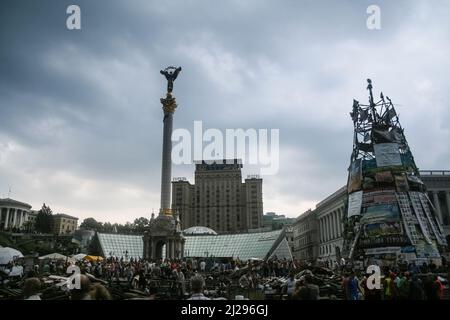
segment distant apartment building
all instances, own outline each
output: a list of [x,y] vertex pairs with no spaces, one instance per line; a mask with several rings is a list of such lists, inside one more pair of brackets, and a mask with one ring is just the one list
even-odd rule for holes
[[34,231],[36,227],[36,222],[38,214],[38,211],[36,210],[30,210],[28,214],[28,220],[26,224],[26,230],[29,232]]
[[262,186],[262,179],[257,176],[249,176],[242,182],[242,163],[237,159],[222,162],[207,163],[203,161],[196,164],[195,173],[195,182],[193,185],[184,178],[175,178],[172,184],[172,211],[179,211],[182,229],[186,229],[195,226],[203,226],[214,229],[218,234],[247,232],[252,229],[258,229],[262,227],[263,213]]
[[287,217],[284,215],[278,215],[274,212],[268,212],[263,215],[262,224],[262,228],[265,230],[273,230],[282,229],[283,227],[292,225],[295,220],[295,218],[291,218]]
[[53,233],[60,235],[69,234],[73,234],[77,228],[78,218],[66,214],[62,214],[61,213],[53,215]]

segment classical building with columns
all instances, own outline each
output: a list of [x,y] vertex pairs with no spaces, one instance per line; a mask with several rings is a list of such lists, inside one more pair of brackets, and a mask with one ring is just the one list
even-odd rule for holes
[[309,210],[304,213],[298,217],[295,221],[292,226],[293,230],[293,246],[292,251],[294,258],[304,261],[312,262],[316,260],[318,256],[318,228],[317,223],[316,210]]
[[428,195],[434,206],[436,210],[436,214],[439,221],[443,227],[445,235],[449,240],[450,232],[450,170],[425,170],[420,172],[421,178],[427,188]]
[[28,215],[31,208],[31,205],[8,198],[0,199],[0,230],[4,230],[19,229],[23,228],[24,224],[28,219]]
[[316,213],[318,229],[319,230],[318,235],[319,239],[318,244],[318,256],[319,260],[331,263],[340,259],[340,255],[343,244],[343,219],[345,214],[345,210],[347,195],[347,191],[346,187],[342,187],[334,193],[317,204],[315,209]]

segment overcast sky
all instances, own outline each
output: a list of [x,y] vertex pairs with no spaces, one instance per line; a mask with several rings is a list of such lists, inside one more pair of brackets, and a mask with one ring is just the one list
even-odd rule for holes
[[[366,79],[372,78],[376,96],[381,91],[398,104],[397,111],[418,166],[422,169],[450,169],[449,85],[450,81],[450,1],[259,1],[253,0],[211,1],[24,1],[0,1],[0,197],[7,197],[11,187],[11,198],[28,203],[38,210],[44,201],[56,212],[63,212],[83,219],[92,216],[98,220],[123,223],[159,210],[162,127],[162,112],[159,100],[167,85],[159,70],[168,65],[182,66],[183,70],[175,83],[175,94],[179,106],[174,115],[174,127],[193,130],[193,120],[202,120],[204,128],[280,129],[280,169],[277,175],[263,176],[264,212],[271,211],[296,217],[345,184],[352,145],[352,123],[349,116],[353,98],[367,102]],[[66,29],[66,7],[77,3],[81,8],[81,30]],[[381,9],[381,30],[370,30],[366,27],[367,7],[377,3]],[[173,166],[173,176],[185,176],[193,183],[193,165]],[[244,175],[258,173],[259,167],[244,166]]]

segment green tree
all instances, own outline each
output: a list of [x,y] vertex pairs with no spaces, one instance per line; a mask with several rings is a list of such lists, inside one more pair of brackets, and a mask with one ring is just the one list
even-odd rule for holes
[[117,227],[117,230],[119,234],[133,234],[133,225],[131,223],[127,222],[125,223],[127,224],[123,225],[119,224]]
[[87,218],[83,220],[83,221],[80,225],[80,229],[94,230],[95,231],[101,232],[103,231],[103,227],[102,223],[97,221],[93,218]]
[[47,205],[46,207],[45,202],[42,207],[39,211],[36,220],[35,227],[37,232],[44,233],[51,233],[53,226],[53,219],[52,210]]
[[107,222],[103,223],[103,232],[110,233],[112,233],[114,228],[112,224],[110,222]]
[[132,227],[134,232],[135,233],[139,234],[143,234],[145,230],[148,226],[149,225],[149,221],[148,219],[144,217],[140,217],[140,218],[135,219]]

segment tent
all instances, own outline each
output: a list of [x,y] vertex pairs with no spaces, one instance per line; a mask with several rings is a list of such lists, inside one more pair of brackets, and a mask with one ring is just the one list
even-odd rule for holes
[[78,253],[80,254],[73,255],[72,258],[78,261],[79,261],[85,258],[87,255],[82,253]]
[[104,259],[100,256],[98,256],[88,255],[84,257],[85,260],[94,261],[101,261]]
[[13,248],[7,247],[4,247],[0,248],[0,265],[5,264],[7,264],[17,258],[22,258],[23,256],[23,254],[19,251]]
[[68,258],[67,256],[57,253],[54,253],[50,254],[39,257],[40,260],[48,259],[53,260],[67,260]]

